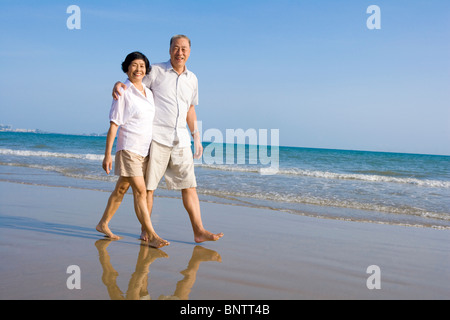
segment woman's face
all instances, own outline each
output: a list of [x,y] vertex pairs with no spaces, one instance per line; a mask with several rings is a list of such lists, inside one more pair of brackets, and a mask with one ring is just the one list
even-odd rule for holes
[[128,77],[131,82],[141,82],[143,78],[146,74],[146,68],[144,60],[140,59],[137,59],[132,61],[128,68],[128,72],[127,73]]

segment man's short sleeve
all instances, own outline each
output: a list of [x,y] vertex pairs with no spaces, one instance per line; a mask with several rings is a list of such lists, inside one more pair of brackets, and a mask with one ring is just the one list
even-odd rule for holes
[[110,121],[113,122],[119,126],[123,125],[127,120],[129,116],[129,112],[128,108],[125,108],[125,100],[124,96],[123,91],[122,91],[122,95],[116,100],[113,99],[110,111],[109,118]]
[[198,105],[199,102],[198,97],[198,81],[196,77],[195,78],[195,86],[193,92],[191,103],[191,105],[195,105],[194,106]]
[[[149,74],[145,75],[142,81],[142,82],[147,88],[151,89],[153,83],[155,79],[156,71],[157,70],[153,70],[153,73],[151,70]],[[154,68],[153,66],[152,68]]]

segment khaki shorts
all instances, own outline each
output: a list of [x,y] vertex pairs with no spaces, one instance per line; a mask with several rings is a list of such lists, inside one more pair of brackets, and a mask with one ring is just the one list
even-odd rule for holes
[[148,164],[148,156],[144,157],[135,153],[131,152],[127,150],[121,150],[116,153],[115,160],[115,175],[126,177],[134,177],[141,176],[145,178],[146,173]]
[[192,152],[190,147],[183,148],[169,147],[153,141],[150,148],[150,155],[149,164],[147,168],[146,179],[147,190],[153,190],[157,189],[159,183],[164,175],[166,183],[168,189],[174,189],[178,190],[185,189],[197,186],[194,170],[194,165]]

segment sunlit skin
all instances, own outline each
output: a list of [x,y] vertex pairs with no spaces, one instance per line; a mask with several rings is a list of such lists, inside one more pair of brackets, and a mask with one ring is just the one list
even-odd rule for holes
[[[132,187],[137,217],[142,226],[142,229],[145,230],[145,240],[148,241],[149,245],[156,248],[160,248],[169,244],[169,242],[160,238],[154,230],[150,218],[150,214],[147,207],[145,182],[143,177],[124,177],[120,176],[115,188],[110,197],[102,218],[96,227],[96,230],[105,234],[109,239],[117,240],[121,238],[110,231],[108,224],[117,210],[121,203],[124,195],[130,186]],[[145,61],[141,59],[134,59],[128,67],[127,75],[130,81],[143,95],[146,95],[142,82],[142,80],[146,74],[146,70]],[[107,145],[105,155],[103,162],[103,168],[108,175],[112,167],[112,157],[111,155],[112,145],[118,129],[117,124],[111,122],[107,137]]]
[[[182,197],[184,206],[189,215],[194,234],[194,242],[199,243],[206,241],[216,241],[223,237],[223,233],[214,234],[206,230],[202,223],[199,199],[197,193],[196,188],[188,188],[182,190]],[[180,75],[186,70],[186,63],[189,58],[191,50],[188,39],[181,37],[173,39],[169,49],[170,59],[171,64],[174,70]],[[195,131],[197,120],[195,108],[192,104],[189,108],[186,121],[191,131],[191,132]],[[203,151],[199,137],[198,131],[194,136],[195,158],[200,158]],[[154,190],[147,190],[147,204],[148,210],[151,216],[153,205]],[[120,93],[119,88],[122,87],[126,90],[126,86],[122,83],[119,82],[115,84],[113,91],[113,98],[116,99]],[[146,240],[148,239],[148,234],[142,227],[141,239]]]
[[189,41],[184,38],[178,38],[173,41],[170,47],[169,52],[171,58],[171,62],[172,66],[177,73],[180,74],[185,71],[185,65],[190,55],[190,48]]
[[146,68],[144,60],[140,59],[137,59],[132,61],[128,68],[128,70],[127,74],[130,81],[131,82],[132,82],[134,86],[144,94],[145,94],[145,91],[143,87],[142,80],[146,74]]

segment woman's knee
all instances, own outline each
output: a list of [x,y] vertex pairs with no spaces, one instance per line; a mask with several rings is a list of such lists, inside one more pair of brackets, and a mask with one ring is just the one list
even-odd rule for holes
[[138,188],[133,188],[133,193],[135,198],[139,199],[146,200],[147,196],[147,193],[145,188],[144,188],[136,187]]
[[130,186],[130,183],[124,181],[120,182],[120,180],[116,187],[114,191],[117,196],[123,197],[126,193],[128,190]]

